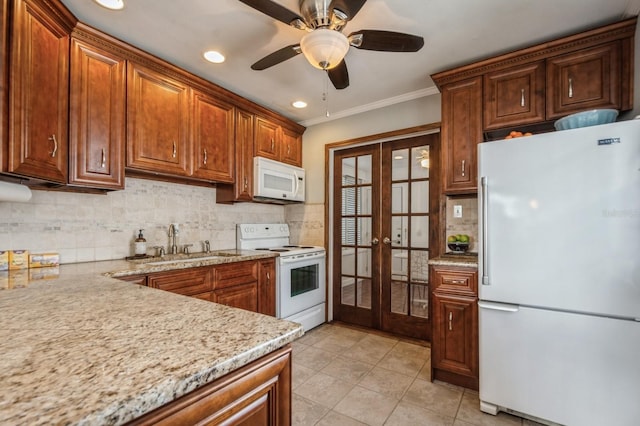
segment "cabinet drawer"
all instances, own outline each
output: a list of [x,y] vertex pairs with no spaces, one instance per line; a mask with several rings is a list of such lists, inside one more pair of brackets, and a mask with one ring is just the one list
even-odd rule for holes
[[475,295],[477,294],[477,270],[438,267],[437,266],[432,268],[433,273],[431,278],[433,289],[434,291],[458,294]]
[[253,282],[257,282],[258,278],[258,263],[255,261],[250,261],[246,262],[232,263],[229,264],[216,266],[214,270],[214,288],[217,289]]
[[209,271],[206,269],[192,269],[188,270],[168,273],[163,273],[160,275],[150,275],[148,278],[148,286],[179,294],[193,296],[200,295],[211,291],[211,283]]

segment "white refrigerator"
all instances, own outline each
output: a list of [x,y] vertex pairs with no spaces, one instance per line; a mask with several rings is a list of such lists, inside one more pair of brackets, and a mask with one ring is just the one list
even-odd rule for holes
[[493,414],[501,410],[566,425],[640,425],[640,119],[479,144],[479,278],[480,410]]

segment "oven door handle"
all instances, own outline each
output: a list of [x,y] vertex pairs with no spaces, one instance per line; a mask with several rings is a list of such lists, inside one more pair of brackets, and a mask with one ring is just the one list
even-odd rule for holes
[[281,264],[286,264],[311,260],[323,258],[325,257],[325,253],[314,253],[310,254],[299,255],[280,257],[279,260]]

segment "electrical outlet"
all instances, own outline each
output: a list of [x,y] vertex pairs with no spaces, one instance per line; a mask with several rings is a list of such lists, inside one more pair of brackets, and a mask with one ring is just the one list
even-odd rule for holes
[[456,218],[462,218],[463,214],[462,213],[462,206],[460,205],[454,205],[453,208],[453,217]]

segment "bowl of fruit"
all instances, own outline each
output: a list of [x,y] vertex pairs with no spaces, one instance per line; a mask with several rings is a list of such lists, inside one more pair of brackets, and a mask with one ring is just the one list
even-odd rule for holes
[[452,235],[447,238],[447,244],[450,250],[454,252],[462,253],[467,251],[469,247],[469,243],[470,239],[468,235],[464,234],[458,234],[456,235]]

